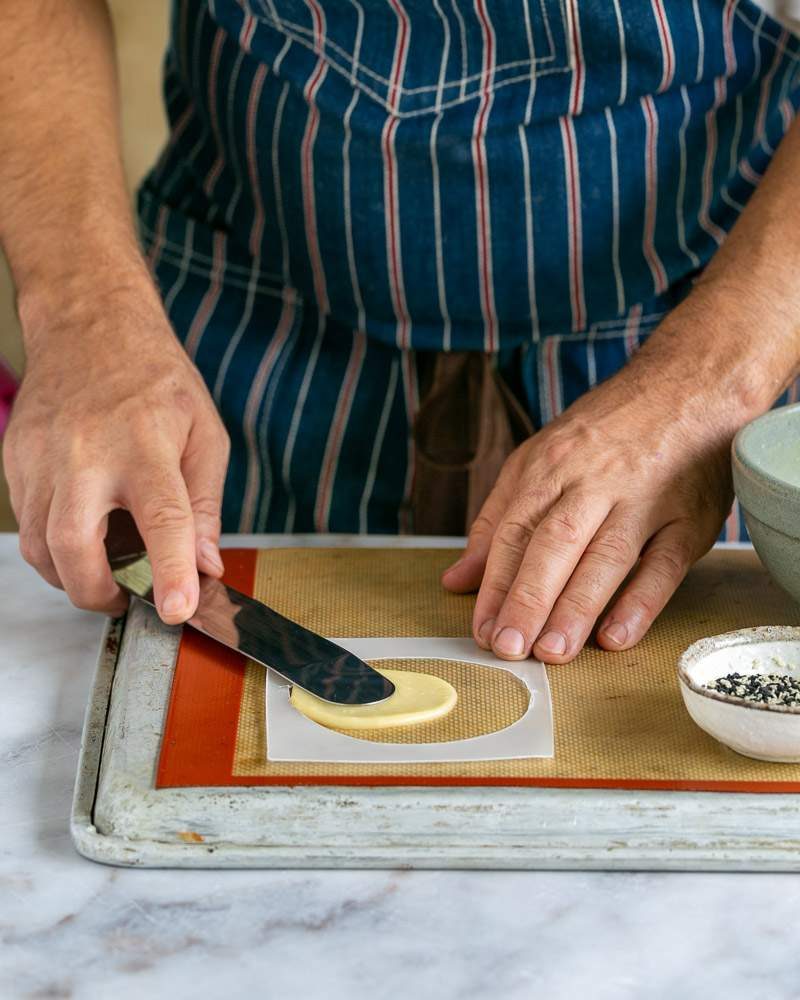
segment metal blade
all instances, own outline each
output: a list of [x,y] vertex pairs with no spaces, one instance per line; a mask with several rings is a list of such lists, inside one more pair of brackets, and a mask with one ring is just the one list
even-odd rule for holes
[[[290,620],[267,606],[211,577],[200,573],[200,597],[197,612],[186,624],[273,670],[290,682],[327,701],[339,704],[369,704],[384,700],[394,692],[394,685],[386,678],[347,650]],[[120,587],[154,607],[152,571],[148,555],[138,554],[111,558],[112,575]]]

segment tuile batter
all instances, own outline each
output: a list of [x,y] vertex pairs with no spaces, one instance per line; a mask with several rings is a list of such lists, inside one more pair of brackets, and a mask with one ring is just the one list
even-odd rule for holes
[[395,684],[395,691],[389,698],[377,703],[365,705],[344,705],[327,702],[295,686],[290,693],[291,704],[309,719],[328,728],[343,730],[366,730],[411,725],[435,720],[442,717],[452,710],[457,700],[457,691],[445,680],[432,674],[410,671],[387,669],[379,671]]

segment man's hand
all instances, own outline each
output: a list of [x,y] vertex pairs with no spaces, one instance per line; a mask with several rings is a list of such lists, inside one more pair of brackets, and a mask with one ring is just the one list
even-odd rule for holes
[[713,544],[732,499],[728,457],[729,437],[704,413],[676,413],[670,387],[657,372],[625,371],[583,398],[513,452],[472,528],[464,557],[444,575],[443,582],[451,590],[464,591],[480,587],[472,625],[476,642],[506,659],[519,659],[531,654],[554,664],[569,661],[581,650],[600,615],[642,556],[637,569],[599,628],[598,642],[608,649],[627,649],[642,637],[695,560]]
[[80,306],[62,308],[60,315],[22,315],[28,343],[26,371],[4,443],[3,455],[23,556],[50,583],[63,588],[78,607],[118,614],[127,602],[112,579],[103,543],[109,511],[121,507],[132,512],[153,563],[155,597],[162,620],[175,625],[193,614],[198,600],[198,567],[207,574],[221,576],[222,565],[218,548],[222,491],[228,456],[228,438],[202,380],[171,331],[156,292],[148,280],[98,298],[87,291]]
[[[564,663],[578,654],[599,616],[598,643],[611,650],[627,649],[642,638],[693,562],[714,543],[732,498],[728,447],[737,429],[768,408],[800,371],[800,202],[796,193],[800,164],[800,118],[786,134],[760,186],[688,298],[667,317],[625,369],[581,399],[512,454],[474,526],[463,558],[443,575],[444,586],[459,593],[479,588],[473,624],[476,642],[505,658],[518,659],[533,654],[549,662]],[[633,569],[633,575],[615,599],[614,595]]]
[[52,583],[63,587],[78,606],[114,612],[126,603],[112,580],[103,544],[108,512],[124,506],[134,515],[153,562],[156,600],[163,619],[173,624],[191,617],[198,595],[197,568],[217,576],[222,569],[217,548],[221,492],[227,459],[227,438],[202,381],[175,338],[140,255],[121,163],[117,85],[112,27],[106,0],[31,1],[21,5],[5,4],[0,47],[0,238],[14,281],[26,351],[26,372],[4,443],[4,459],[24,556]]

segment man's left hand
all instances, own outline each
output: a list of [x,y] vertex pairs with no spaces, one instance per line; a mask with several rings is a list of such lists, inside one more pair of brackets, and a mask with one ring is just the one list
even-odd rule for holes
[[676,366],[676,378],[644,356],[573,404],[559,417],[521,445],[507,460],[495,487],[472,526],[464,556],[442,576],[445,587],[459,593],[479,588],[473,621],[474,640],[506,659],[521,659],[531,654],[550,663],[566,663],[580,652],[601,614],[597,640],[607,650],[629,649],[642,638],[694,562],[713,545],[732,503],[729,451],[733,430],[730,419],[721,419],[710,384],[707,390],[686,390],[691,373],[685,364]]

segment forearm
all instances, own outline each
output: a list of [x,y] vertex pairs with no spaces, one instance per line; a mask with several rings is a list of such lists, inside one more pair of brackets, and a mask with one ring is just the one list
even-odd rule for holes
[[798,118],[784,138],[764,178],[723,245],[685,302],[666,318],[634,360],[632,375],[662,370],[676,393],[676,401],[691,407],[692,397],[708,406],[708,385],[714,385],[722,413],[728,413],[732,429],[768,408],[800,370],[800,122]]
[[444,574],[443,584],[453,592],[479,589],[472,622],[476,642],[502,658],[517,659],[530,655],[551,663],[566,663],[580,651],[597,623],[597,643],[609,650],[629,649],[643,636],[692,565],[713,544],[733,501],[729,447],[736,430],[770,405],[800,369],[800,121],[787,134],[764,179],[727,240],[686,299],[666,317],[626,367],[577,400],[512,453],[473,525],[464,555]]
[[116,287],[139,283],[146,288],[146,269],[139,253],[121,164],[117,82],[112,29],[105,0],[0,0],[0,159],[0,241],[10,264],[26,338],[35,338],[37,329],[48,327],[51,316],[78,306],[88,296],[101,297]]

